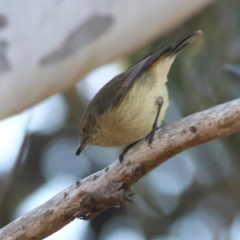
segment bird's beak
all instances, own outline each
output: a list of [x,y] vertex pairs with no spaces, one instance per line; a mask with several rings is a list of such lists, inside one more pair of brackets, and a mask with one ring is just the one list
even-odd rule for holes
[[76,155],[79,156],[80,154],[86,146],[86,140],[88,139],[85,139],[78,147],[76,151]]

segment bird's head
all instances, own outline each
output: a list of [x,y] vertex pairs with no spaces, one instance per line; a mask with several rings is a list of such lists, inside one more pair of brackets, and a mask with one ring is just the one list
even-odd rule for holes
[[77,156],[80,155],[80,154],[87,145],[92,145],[92,141],[93,137],[96,132],[96,118],[91,114],[84,113],[79,125],[78,131],[79,135],[80,143],[79,147],[77,149],[76,154]]

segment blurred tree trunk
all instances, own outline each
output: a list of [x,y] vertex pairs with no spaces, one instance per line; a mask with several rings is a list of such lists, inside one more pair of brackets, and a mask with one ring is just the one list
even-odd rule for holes
[[71,87],[80,79],[90,71],[100,65],[117,59],[147,43],[152,39],[172,29],[209,4],[213,2],[212,0],[198,0],[192,1],[170,0],[160,1],[156,0],[144,1],[93,1],[77,1],[73,4],[68,1],[62,1],[57,4],[50,0],[47,6],[40,2],[33,4],[29,1],[18,3],[0,2],[0,27],[1,33],[0,38],[0,102],[8,104],[2,104],[0,110],[0,120],[17,113],[58,92]]

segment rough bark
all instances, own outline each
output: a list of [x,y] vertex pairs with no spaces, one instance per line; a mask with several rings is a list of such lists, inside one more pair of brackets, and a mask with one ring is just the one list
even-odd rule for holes
[[75,219],[76,218],[91,219],[110,207],[120,206],[132,201],[130,189],[135,183],[147,173],[171,157],[186,149],[212,140],[220,137],[224,137],[240,130],[240,99],[219,105],[213,108],[191,115],[172,125],[163,127],[156,132],[151,148],[148,145],[144,139],[136,145],[125,155],[123,165],[117,160],[106,168],[76,183],[58,194],[40,206],[12,222],[0,230],[0,239],[4,240],[37,239],[41,239],[47,237]]

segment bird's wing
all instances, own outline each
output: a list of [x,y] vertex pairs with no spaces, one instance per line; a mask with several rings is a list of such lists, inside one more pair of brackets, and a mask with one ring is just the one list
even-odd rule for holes
[[136,80],[154,63],[161,58],[169,57],[174,56],[190,43],[197,39],[202,33],[201,31],[197,31],[185,38],[176,45],[174,47],[171,45],[163,49],[159,49],[152,52],[148,54],[143,58],[138,61],[132,66],[124,72],[120,74],[115,77],[104,86],[93,99],[93,103],[98,102],[99,113],[105,112],[107,109],[115,107],[119,105],[122,101],[133,84],[135,80]]

